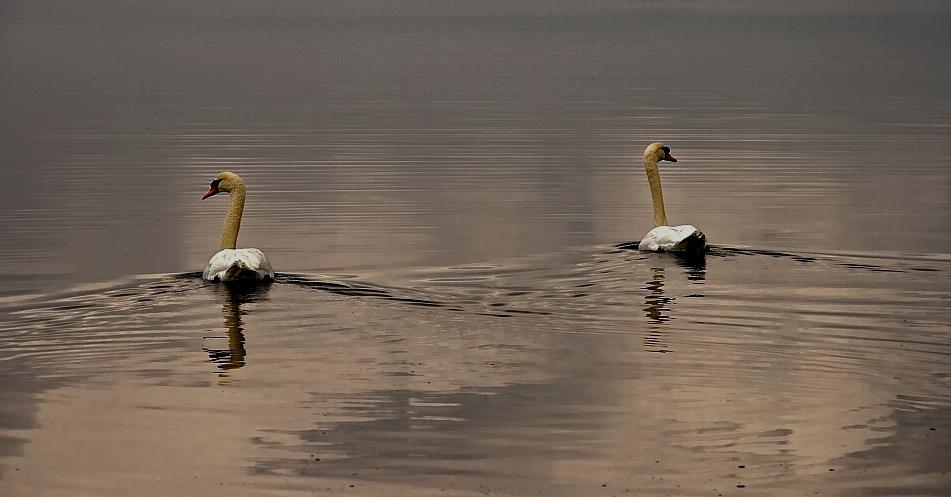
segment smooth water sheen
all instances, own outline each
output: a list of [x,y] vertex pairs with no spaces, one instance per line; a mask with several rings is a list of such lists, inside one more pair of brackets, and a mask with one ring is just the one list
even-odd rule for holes
[[[919,2],[917,11],[879,1],[863,16],[844,6],[719,3],[708,6],[628,6],[599,0],[583,8],[567,2],[470,5],[451,2],[380,3],[96,2],[83,5],[57,1],[4,4],[0,13],[0,496],[333,496],[946,495],[951,491],[951,90],[951,11],[938,3]],[[279,274],[273,285],[248,288],[205,283],[198,272],[216,250],[227,198],[199,199],[214,175],[225,168],[242,174],[250,193],[238,245],[262,248]],[[669,219],[701,227],[714,247],[699,259],[636,252],[636,241],[651,228],[651,203],[639,154],[656,139],[667,143],[680,162],[661,167]]]

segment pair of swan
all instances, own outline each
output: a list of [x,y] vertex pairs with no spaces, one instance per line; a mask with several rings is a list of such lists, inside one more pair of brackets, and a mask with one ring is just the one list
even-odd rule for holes
[[[210,189],[202,196],[203,200],[222,192],[230,193],[230,203],[219,245],[219,251],[213,255],[203,272],[203,279],[215,281],[251,281],[274,280],[274,271],[261,250],[254,248],[236,249],[236,243],[246,196],[246,186],[237,174],[223,171],[211,182]],[[670,153],[670,148],[661,143],[652,143],[645,149],[643,157],[653,202],[655,227],[649,231],[639,243],[638,251],[700,252],[706,249],[705,235],[693,225],[669,226],[665,212],[658,165],[660,161],[678,162]]]

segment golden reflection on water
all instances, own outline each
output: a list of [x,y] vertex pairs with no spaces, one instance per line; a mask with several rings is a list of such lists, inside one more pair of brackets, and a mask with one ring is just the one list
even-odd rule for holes
[[[672,352],[662,342],[664,326],[673,318],[673,306],[678,297],[666,295],[664,288],[668,270],[676,266],[678,278],[680,273],[693,284],[702,285],[706,277],[706,253],[692,255],[670,254],[656,254],[650,264],[649,270],[652,278],[645,283],[644,310],[648,323],[648,333],[644,341],[645,346],[649,351],[663,353]],[[692,298],[703,297],[702,293],[694,292],[681,298]],[[676,264],[668,266],[672,262]]]
[[247,353],[246,348],[246,341],[244,333],[242,304],[257,302],[266,299],[271,283],[267,282],[253,285],[231,284],[214,285],[215,293],[223,298],[222,313],[224,317],[223,327],[226,333],[226,348],[218,344],[225,341],[221,337],[211,336],[204,337],[203,349],[209,356],[211,362],[216,364],[223,371],[218,375],[222,378],[228,378],[227,371],[243,367]]

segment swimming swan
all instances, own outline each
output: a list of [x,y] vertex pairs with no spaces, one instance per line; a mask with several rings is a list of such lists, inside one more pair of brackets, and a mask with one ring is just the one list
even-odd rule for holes
[[643,157],[653,202],[654,220],[655,227],[648,232],[639,243],[638,250],[643,251],[692,252],[703,252],[706,248],[706,237],[702,232],[692,225],[669,226],[665,211],[658,165],[659,161],[677,162],[676,158],[670,155],[670,149],[661,143],[652,143],[645,149]]
[[210,189],[202,197],[202,201],[223,191],[230,194],[229,210],[226,216],[218,252],[212,256],[203,272],[203,279],[213,281],[254,281],[274,279],[274,271],[262,251],[256,248],[235,249],[245,202],[246,192],[245,184],[237,174],[230,172],[222,172],[211,182]]

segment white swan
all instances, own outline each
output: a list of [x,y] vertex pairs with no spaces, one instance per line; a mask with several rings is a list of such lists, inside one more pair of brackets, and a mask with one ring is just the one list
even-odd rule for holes
[[230,172],[222,172],[211,182],[210,189],[203,195],[202,200],[222,192],[230,193],[230,203],[219,245],[219,251],[213,255],[203,272],[203,279],[214,281],[243,281],[274,280],[274,271],[262,251],[256,248],[235,249],[245,202],[246,192],[245,184],[237,174]]
[[677,162],[677,159],[670,155],[670,149],[661,143],[652,143],[645,149],[643,157],[653,202],[654,218],[655,227],[646,234],[638,245],[638,250],[645,251],[694,252],[703,252],[706,248],[706,237],[700,230],[691,225],[669,226],[665,211],[658,165],[659,161]]

